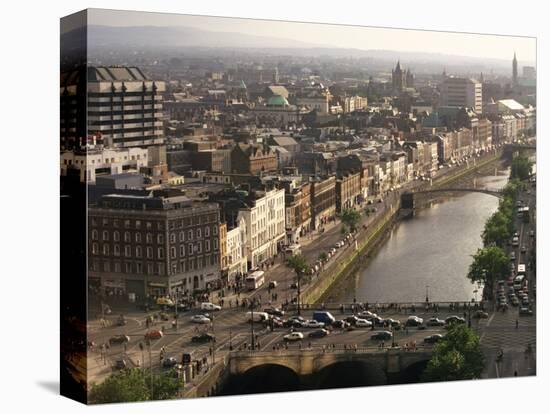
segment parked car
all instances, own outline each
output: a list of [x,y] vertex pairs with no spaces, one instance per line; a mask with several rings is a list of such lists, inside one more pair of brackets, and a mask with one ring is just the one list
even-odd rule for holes
[[402,326],[401,322],[399,320],[391,319],[393,318],[388,318],[384,320],[384,322],[386,326],[390,326],[395,330],[400,330]]
[[192,323],[203,324],[207,324],[211,322],[211,321],[208,317],[198,314],[200,315],[195,315],[190,318],[190,319]]
[[164,335],[162,331],[157,329],[155,329],[148,331],[145,335],[145,339],[159,339],[163,337]]
[[437,342],[443,339],[444,337],[443,335],[439,334],[434,334],[424,338],[424,343],[427,343],[432,344]]
[[292,332],[288,334],[283,336],[283,340],[287,342],[301,341],[304,337],[303,333],[299,332]]
[[157,298],[156,304],[162,306],[172,306],[174,303],[170,298],[166,297],[161,297]]
[[319,338],[327,336],[329,333],[329,331],[325,329],[320,329],[313,331],[308,334],[308,337],[313,338]]
[[525,245],[522,245],[520,251],[521,249],[521,253],[525,253],[527,249]]
[[352,325],[355,325],[356,323],[360,318],[354,315],[351,315],[344,318],[345,321]]
[[427,321],[427,325],[430,326],[443,326],[445,325],[445,321],[436,317],[432,317]]
[[393,335],[392,332],[388,331],[379,331],[371,336],[371,340],[387,340],[391,339]]
[[203,333],[196,335],[191,338],[191,342],[196,343],[200,343],[215,342],[215,336],[211,334],[207,333]]
[[110,345],[127,343],[130,341],[130,337],[126,335],[117,335],[115,336],[114,336],[109,339],[109,343]]
[[364,318],[373,318],[378,316],[377,314],[367,310],[360,312],[359,315],[360,316]]

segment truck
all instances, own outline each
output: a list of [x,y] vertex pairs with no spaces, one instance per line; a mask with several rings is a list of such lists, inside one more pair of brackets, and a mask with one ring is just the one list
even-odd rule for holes
[[330,312],[326,311],[314,311],[312,318],[313,320],[324,323],[326,326],[330,325],[336,321],[336,319]]

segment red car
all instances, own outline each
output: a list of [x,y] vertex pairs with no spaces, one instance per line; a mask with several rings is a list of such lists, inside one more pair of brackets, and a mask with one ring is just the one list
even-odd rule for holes
[[159,339],[163,337],[163,332],[159,330],[149,330],[145,335],[145,339]]

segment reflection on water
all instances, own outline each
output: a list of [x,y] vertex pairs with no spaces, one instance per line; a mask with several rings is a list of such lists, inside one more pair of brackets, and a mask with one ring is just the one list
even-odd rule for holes
[[[432,207],[418,211],[414,219],[404,221],[394,229],[388,239],[364,268],[348,278],[336,287],[326,302],[351,302],[355,298],[360,302],[393,302],[424,301],[428,291],[430,301],[468,301],[473,298],[475,286],[466,277],[473,253],[482,246],[481,233],[487,218],[498,208],[498,201],[496,197],[480,193],[469,193],[461,196],[451,197],[440,203],[434,203]],[[495,189],[503,186],[507,183],[508,171],[501,171],[499,175],[477,178],[477,186]]]

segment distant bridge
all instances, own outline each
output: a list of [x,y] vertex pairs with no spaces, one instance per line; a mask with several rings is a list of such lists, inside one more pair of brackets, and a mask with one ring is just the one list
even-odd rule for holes
[[503,194],[502,190],[498,189],[485,188],[449,187],[436,187],[432,188],[416,191],[412,192],[406,192],[402,193],[401,198],[401,208],[406,209],[415,209],[415,198],[419,195],[428,195],[434,193],[468,192],[469,193],[479,193],[486,194],[500,198],[502,198]]

